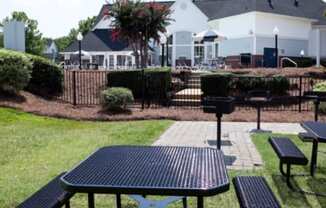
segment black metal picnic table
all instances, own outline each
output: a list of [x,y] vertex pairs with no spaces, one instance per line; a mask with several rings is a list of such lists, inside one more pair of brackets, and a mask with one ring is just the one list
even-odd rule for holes
[[94,194],[115,194],[117,201],[117,207],[121,208],[121,194],[144,195],[181,196],[188,196],[197,197],[197,206],[200,208],[204,207],[203,197],[216,195],[229,190],[229,181],[226,167],[224,161],[224,156],[221,151],[211,148],[181,147],[137,146],[112,146],[99,149],[66,174],[61,179],[63,188],[69,191],[77,193],[88,193],[89,199],[89,207],[94,207]]
[[317,160],[318,148],[318,144],[321,143],[326,143],[326,123],[309,121],[307,122],[305,122],[301,123],[301,126],[309,133],[314,137],[313,142],[312,148],[312,152],[310,166],[310,170],[311,176],[315,176],[314,175],[316,168]]

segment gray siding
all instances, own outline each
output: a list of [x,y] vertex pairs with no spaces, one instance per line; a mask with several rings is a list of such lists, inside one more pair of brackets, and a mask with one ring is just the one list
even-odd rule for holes
[[[279,42],[280,56],[300,56],[301,49],[302,50],[304,50],[306,55],[308,54],[308,50],[309,42],[308,40],[303,40],[283,39],[279,39]],[[263,55],[264,53],[264,48],[274,48],[275,46],[275,39],[273,38],[257,37],[257,54],[259,55]]]
[[231,39],[228,40],[222,41],[221,40],[220,47],[220,52],[219,56],[228,56],[239,55],[242,53],[252,53],[253,51],[253,38],[251,37],[247,38]]
[[320,46],[321,53],[321,57],[325,58],[326,56],[326,31],[321,31],[320,37],[321,41],[320,45],[321,47]]

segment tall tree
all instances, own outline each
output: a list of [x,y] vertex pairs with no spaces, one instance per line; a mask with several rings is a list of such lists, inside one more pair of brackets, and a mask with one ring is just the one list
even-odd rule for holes
[[6,17],[3,22],[4,23],[8,22],[12,20],[16,20],[25,23],[26,27],[26,52],[37,55],[42,55],[44,48],[45,44],[43,39],[42,38],[42,34],[38,29],[38,22],[35,20],[29,18],[25,12],[15,11],[11,14],[11,17]]
[[[136,63],[137,67],[141,66],[143,68],[147,67],[148,60],[149,42],[152,40],[158,44],[160,40],[160,33],[166,33],[166,26],[170,25],[171,18],[170,20],[169,16],[171,12],[168,7],[159,3],[151,2],[153,3],[146,3],[139,1],[125,0],[116,1],[111,10],[106,12],[108,16],[113,18],[113,25],[114,29],[113,38],[119,38],[127,41],[132,48],[136,59]],[[138,60],[140,56],[140,61]]]
[[58,47],[59,51],[63,51],[66,48],[71,44],[72,44],[74,40],[75,40],[78,33],[80,32],[84,35],[86,35],[91,30],[94,25],[96,20],[96,16],[92,16],[94,17],[88,17],[87,19],[79,21],[78,27],[76,28],[71,29],[68,35],[55,39],[55,42]]

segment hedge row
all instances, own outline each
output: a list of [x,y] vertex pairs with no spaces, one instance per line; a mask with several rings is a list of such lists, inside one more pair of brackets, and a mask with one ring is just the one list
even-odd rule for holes
[[45,96],[53,96],[62,93],[63,89],[63,78],[64,80],[63,70],[57,65],[45,58],[37,56],[29,55],[28,55],[30,58],[33,64],[32,72],[31,75],[31,79],[26,89],[31,92],[38,95]]
[[35,94],[46,96],[51,96],[56,95],[62,92],[63,86],[63,71],[56,65],[52,63],[48,60],[44,58],[24,53],[9,50],[1,49],[0,52],[0,90],[8,92],[16,93],[21,90],[25,89]]
[[272,95],[286,95],[288,90],[290,89],[290,84],[289,79],[283,76],[265,77],[238,75],[231,73],[216,73],[214,74],[205,75],[201,76],[201,87],[204,96],[218,96],[222,97],[229,96],[239,96],[247,94],[251,90],[266,90],[270,91]]
[[0,90],[5,92],[12,93],[16,93],[21,90],[25,88],[29,82],[31,77],[32,68],[32,64],[29,59],[25,54],[1,49],[0,52]]
[[[153,69],[144,69],[144,75],[145,91],[146,95],[153,96],[166,96],[169,91],[171,87],[171,68],[157,68]],[[107,77],[108,83],[108,87],[122,87],[130,89],[136,99],[142,97],[142,91],[143,71],[139,70],[133,70],[131,71],[116,71],[108,73]]]

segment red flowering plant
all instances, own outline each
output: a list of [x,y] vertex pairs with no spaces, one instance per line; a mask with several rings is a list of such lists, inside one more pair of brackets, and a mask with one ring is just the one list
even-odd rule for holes
[[150,40],[154,40],[157,43],[159,43],[160,37],[159,33],[166,33],[165,27],[169,25],[171,20],[169,16],[171,12],[168,7],[160,3],[152,2],[148,3],[137,1],[125,0],[121,0],[115,2],[112,6],[110,12],[107,13],[112,19],[112,25],[114,29],[112,35],[115,39],[119,38],[119,39],[127,41],[133,50],[136,59],[136,63],[137,67],[147,67],[148,54],[149,48],[149,44]]

